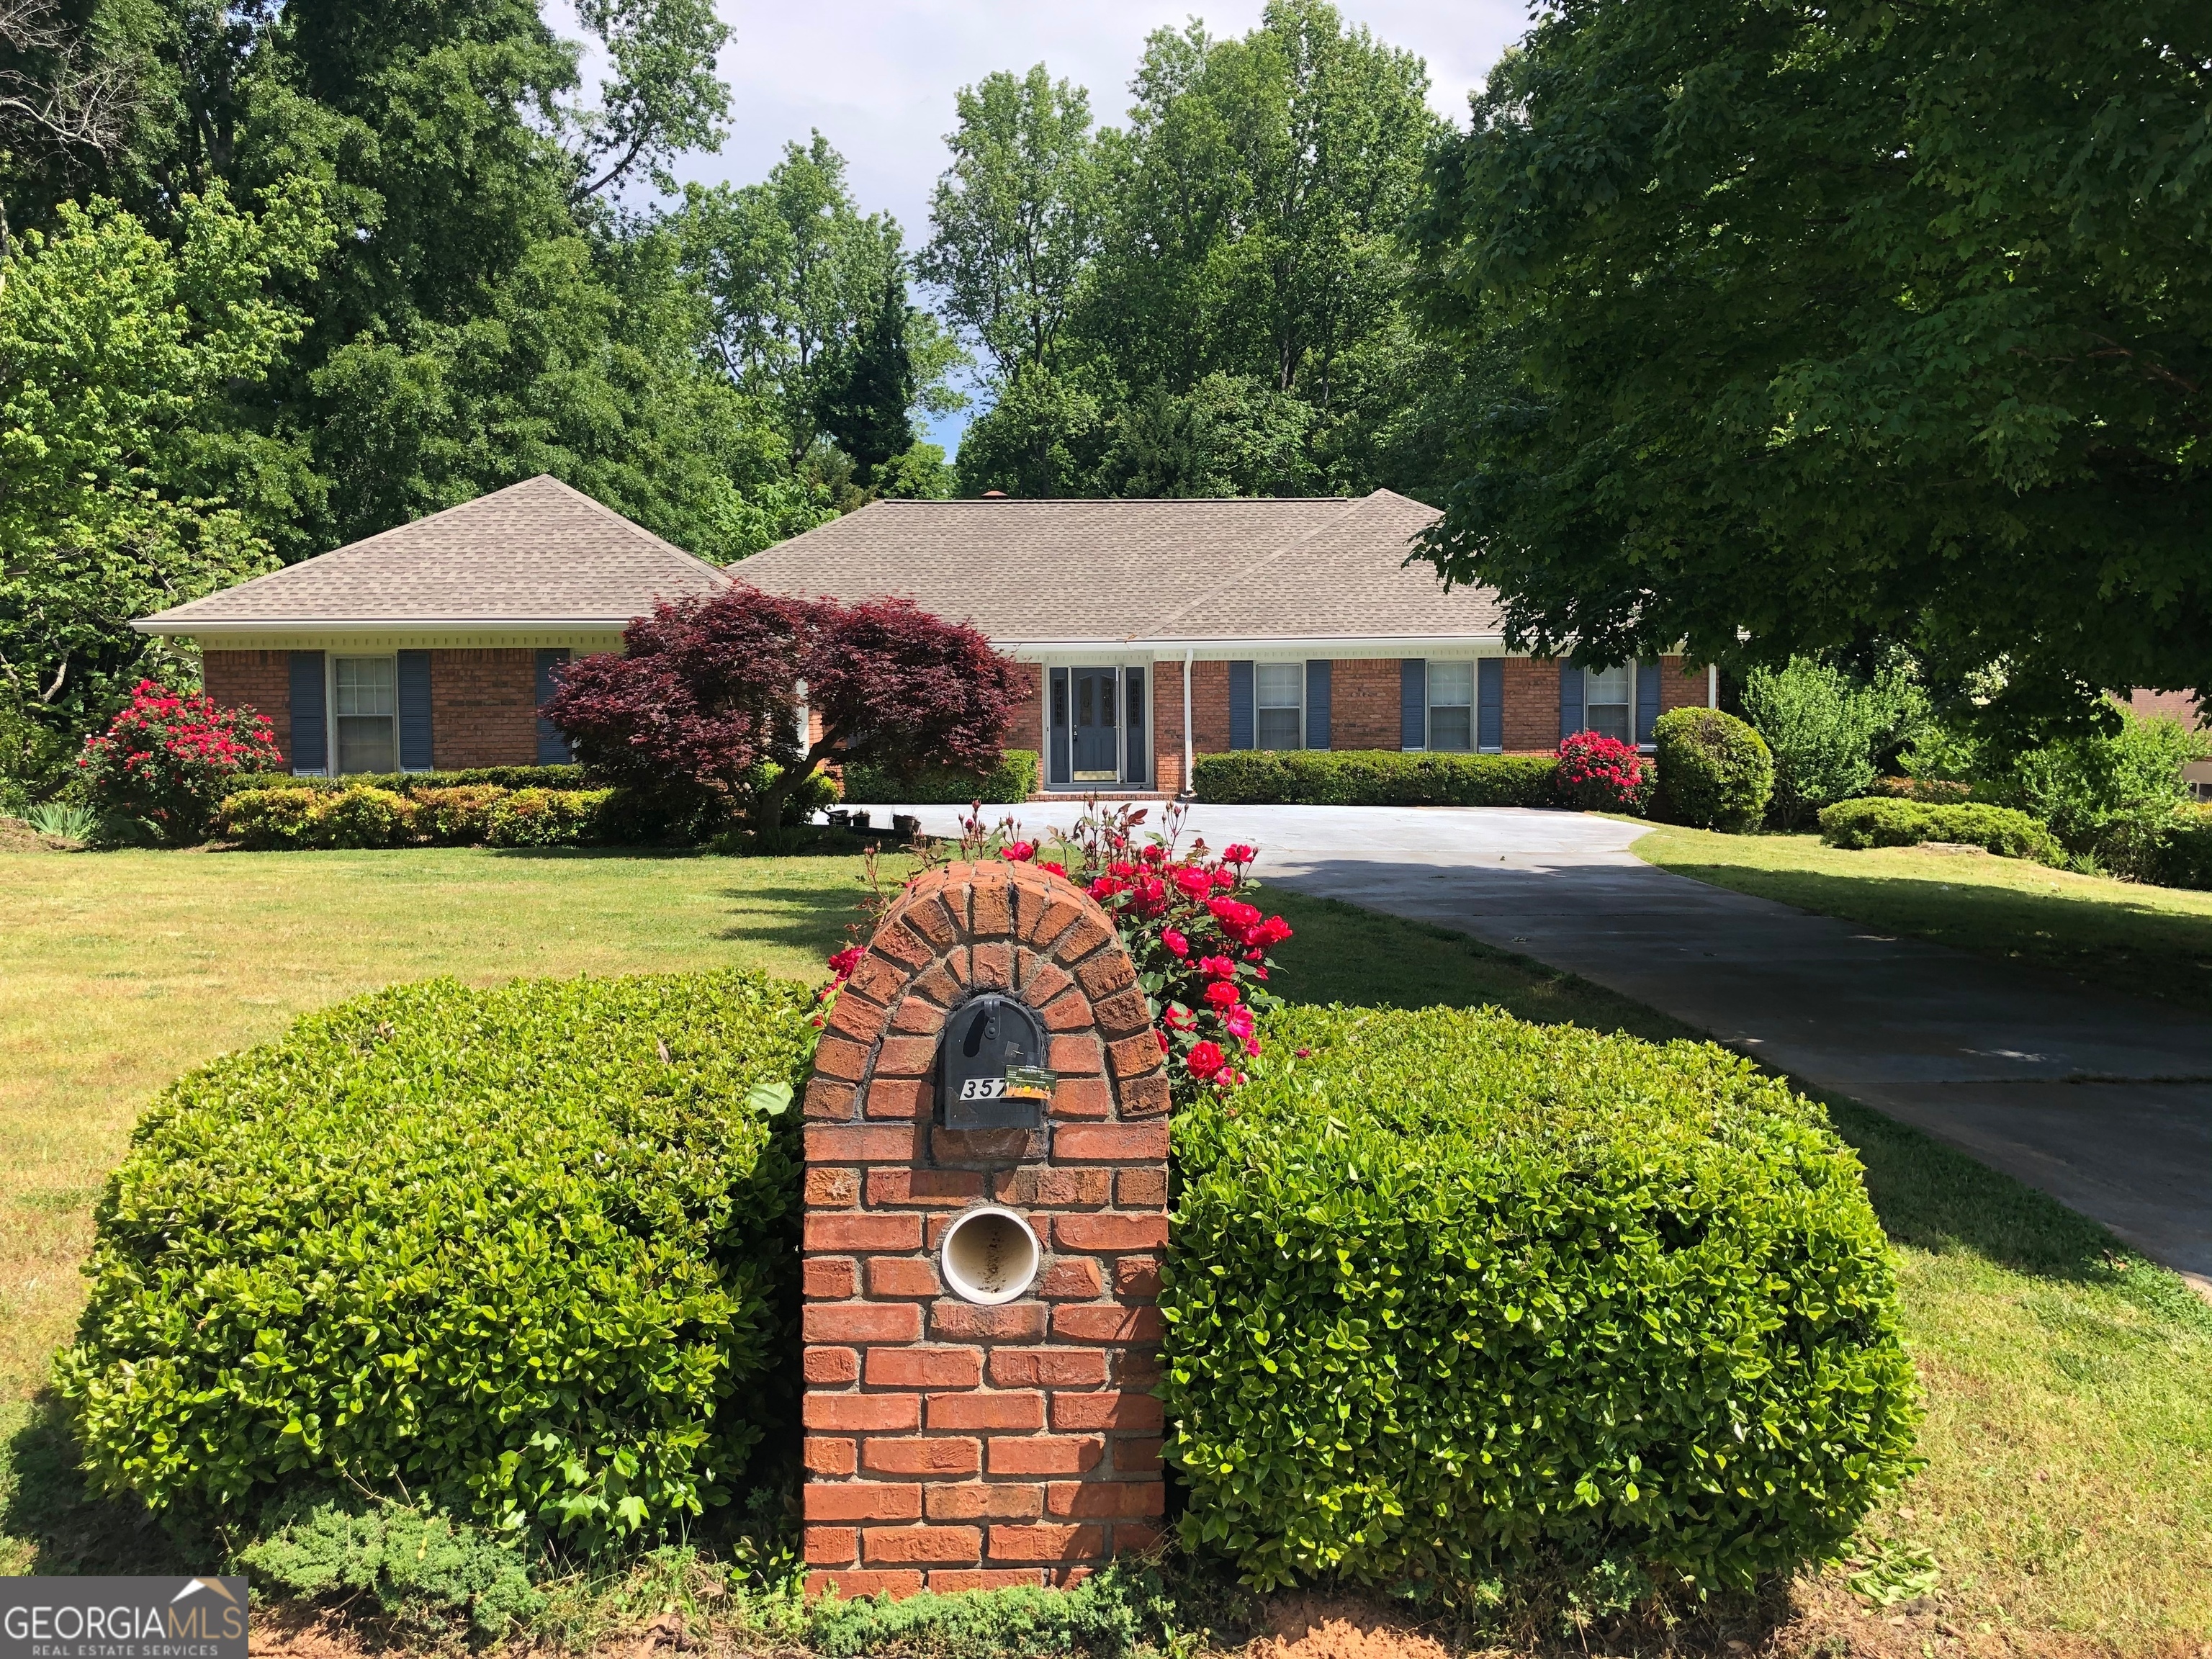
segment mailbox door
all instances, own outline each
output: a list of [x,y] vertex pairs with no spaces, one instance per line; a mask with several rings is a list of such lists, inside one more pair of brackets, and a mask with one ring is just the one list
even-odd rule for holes
[[995,994],[987,994],[960,1006],[947,1019],[940,1051],[939,1083],[940,1121],[951,1128],[1036,1127],[1042,1123],[1042,1103],[1032,1098],[1007,1098],[1004,1091],[1009,1066],[1042,1065],[1046,1052],[1046,1036],[1038,1017],[1020,1001]]

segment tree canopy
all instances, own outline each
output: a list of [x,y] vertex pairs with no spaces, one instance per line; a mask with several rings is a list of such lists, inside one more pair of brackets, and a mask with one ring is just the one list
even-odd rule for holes
[[1431,554],[1449,577],[1498,586],[1516,642],[1611,660],[1676,647],[1736,667],[1893,640],[1917,647],[1939,679],[1981,673],[2015,730],[2097,714],[2102,688],[2205,686],[2212,611],[2207,373],[2212,370],[2212,122],[2201,9],[2162,0],[2085,9],[2045,0],[1952,0],[1922,7],[1565,0],[1495,70],[1466,133],[1442,151],[1419,225],[1423,301],[1474,386],[1455,485]]

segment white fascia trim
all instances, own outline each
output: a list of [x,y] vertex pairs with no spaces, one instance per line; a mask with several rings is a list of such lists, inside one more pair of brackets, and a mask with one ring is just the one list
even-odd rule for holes
[[1401,657],[1441,655],[1507,655],[1502,635],[1456,635],[1439,636],[1354,636],[1268,637],[1246,639],[1153,640],[1133,641],[1133,648],[1178,658],[1193,652],[1200,660],[1270,654],[1325,657],[1348,659],[1367,657]]
[[251,635],[385,635],[421,633],[621,633],[638,619],[635,617],[530,619],[511,618],[404,618],[378,621],[276,618],[246,621],[167,621],[159,617],[132,621],[129,627],[143,634],[191,637]]

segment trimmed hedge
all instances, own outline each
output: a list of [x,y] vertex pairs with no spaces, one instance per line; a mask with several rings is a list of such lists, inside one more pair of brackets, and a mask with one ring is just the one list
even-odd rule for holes
[[1194,793],[1206,803],[1551,807],[1560,804],[1555,788],[1556,757],[1405,752],[1392,750],[1249,750],[1196,757],[1194,767]]
[[362,849],[420,843],[507,847],[575,847],[620,841],[631,827],[627,805],[615,790],[507,790],[490,784],[425,788],[402,794],[372,786],[353,785],[337,790],[277,787],[237,792],[222,801],[216,818],[216,832],[256,850]]
[[1225,1100],[1207,1096],[1179,1112],[1172,1128],[1180,1183],[1165,1287],[1167,1453],[1188,1486],[1185,1541],[1223,1552],[1261,1588],[1326,1573],[1374,1587],[1430,1577],[1457,1587],[1532,1565],[1583,1573],[1632,1563],[1705,1585],[1742,1586],[1838,1550],[1876,1497],[1909,1469],[1917,1409],[1887,1247],[1851,1153],[1812,1104],[1720,1048],[1528,1024],[1492,1010],[1371,1011],[1293,1008],[1267,1017],[1253,1081]]
[[2150,878],[2162,885],[2199,890],[2212,889],[2212,806],[2192,805],[2179,809],[2165,829],[2152,859]]
[[471,786],[489,786],[503,788],[579,789],[587,786],[584,769],[580,764],[508,766],[384,775],[349,775],[337,778],[279,772],[238,773],[223,779],[220,792],[225,795],[249,789],[286,787],[333,792],[354,787],[373,787],[398,793]]
[[1821,811],[1818,819],[1823,841],[1849,849],[1914,845],[1930,841],[1972,844],[2004,856],[2056,864],[2063,860],[2063,851],[2045,824],[2024,811],[1981,804],[1942,805],[1881,798],[1865,798],[1835,804]]
[[999,765],[988,774],[975,775],[943,768],[925,769],[908,777],[884,769],[857,763],[842,767],[843,800],[855,804],[1019,804],[1039,792],[1040,758],[1036,751],[1012,749],[1004,750]]
[[400,1496],[465,1512],[499,1529],[538,1524],[588,1547],[722,1503],[767,1425],[795,1436],[787,1366],[793,1328],[799,1165],[793,1091],[803,1086],[815,1042],[808,987],[724,971],[611,980],[517,981],[486,991],[445,980],[391,988],[302,1018],[283,1040],[189,1073],[154,1103],[97,1209],[90,1299],[76,1344],[57,1358],[56,1381],[96,1480],[162,1508],[191,1498],[241,1516],[314,1485]]
[[1694,827],[1741,833],[1758,827],[1773,792],[1775,766],[1765,740],[1744,721],[1717,709],[1686,707],[1664,712],[1655,723],[1654,732],[1662,814]]

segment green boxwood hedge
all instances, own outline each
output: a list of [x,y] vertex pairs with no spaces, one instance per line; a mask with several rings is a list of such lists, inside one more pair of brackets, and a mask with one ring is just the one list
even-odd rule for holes
[[1185,1540],[1224,1553],[1260,1587],[1321,1574],[1378,1587],[1423,1577],[1462,1586],[1515,1569],[1644,1571],[1737,1587],[1837,1550],[1879,1492],[1908,1469],[1917,1411],[1915,1379],[1899,1338],[1892,1261],[1853,1156],[1813,1105],[1719,1048],[1531,1025],[1494,1012],[1300,1009],[1271,1015],[1249,1085],[1183,1109],[1172,1128],[1179,1183],[1166,1287],[1168,1455],[1188,1486]]
[[935,804],[1019,804],[1038,793],[1041,760],[1036,751],[1012,749],[1004,751],[999,765],[988,774],[975,775],[943,768],[925,769],[907,777],[885,769],[855,763],[842,767],[842,799],[854,804],[876,805]]
[[1823,841],[1839,848],[1855,849],[1944,842],[1976,845],[2000,855],[2057,864],[2063,854],[2049,828],[2031,815],[2017,810],[1974,803],[1943,805],[1882,798],[1861,798],[1838,803],[1821,810],[1818,819]]
[[1193,769],[1197,799],[1216,804],[1268,804],[1551,807],[1560,804],[1554,787],[1556,757],[1359,750],[1250,750],[1197,757]]
[[726,971],[627,979],[515,982],[487,991],[443,981],[393,988],[302,1018],[280,1042],[222,1058],[179,1080],[155,1102],[97,1208],[90,1298],[76,1344],[57,1358],[57,1382],[94,1476],[161,1509],[186,1499],[249,1517],[301,1487],[338,1487],[450,1506],[498,1529],[543,1527],[586,1546],[691,1516],[725,1498],[767,1425],[795,1434],[787,1364],[796,1255],[799,1152],[792,1092],[802,1085],[814,1044],[807,987]]
[[337,778],[279,772],[241,772],[222,778],[218,788],[225,795],[249,789],[287,787],[330,792],[356,787],[372,787],[396,793],[473,786],[489,786],[503,788],[579,789],[587,786],[583,767],[574,764],[507,766],[383,775],[358,774]]
[[507,789],[490,784],[411,788],[404,793],[353,782],[340,790],[278,787],[233,793],[221,803],[215,817],[216,832],[254,850],[360,849],[421,844],[539,848],[591,846],[642,838],[624,792],[611,790]]

